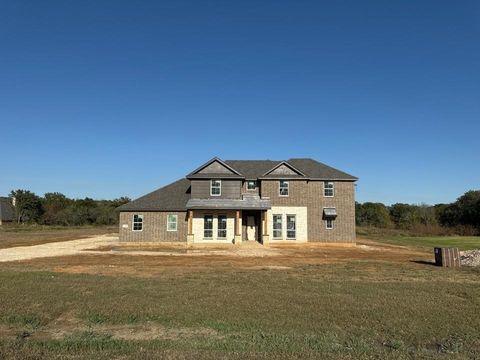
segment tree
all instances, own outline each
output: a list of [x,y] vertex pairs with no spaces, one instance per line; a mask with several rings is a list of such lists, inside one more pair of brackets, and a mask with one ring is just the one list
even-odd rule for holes
[[10,197],[14,198],[15,205],[14,207],[16,219],[16,223],[37,222],[42,214],[42,205],[39,197],[31,191],[18,189],[14,191],[12,190],[10,194]]
[[367,202],[362,204],[356,203],[356,221],[357,225],[364,226],[388,227],[391,223],[390,215],[387,207],[381,203],[377,203]]
[[58,192],[54,192],[52,193],[45,193],[42,199],[42,204],[44,211],[42,218],[44,224],[50,225],[53,224],[62,224],[62,212],[68,207],[71,202],[66,196]]
[[407,204],[400,203],[396,203],[390,207],[390,215],[392,220],[398,228],[410,228],[418,222],[418,212],[416,206]]

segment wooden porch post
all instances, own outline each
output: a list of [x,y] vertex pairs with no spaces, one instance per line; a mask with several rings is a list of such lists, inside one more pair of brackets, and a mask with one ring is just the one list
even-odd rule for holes
[[192,227],[193,219],[193,211],[191,210],[189,210],[188,217],[188,235],[192,235],[192,229],[193,225]]
[[266,209],[263,213],[264,221],[264,230],[263,234],[268,236],[268,218]]
[[238,210],[236,210],[235,217],[235,230],[234,243],[237,244],[241,244],[242,240],[242,236],[240,232],[240,211]]
[[235,234],[236,236],[240,235],[239,230],[239,223],[240,211],[238,210],[236,211],[235,228]]

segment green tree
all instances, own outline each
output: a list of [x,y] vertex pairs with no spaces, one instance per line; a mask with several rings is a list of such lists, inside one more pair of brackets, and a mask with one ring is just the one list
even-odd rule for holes
[[419,220],[418,212],[417,207],[413,205],[400,203],[395,203],[390,208],[390,217],[397,227],[402,228],[410,228],[416,224]]
[[56,224],[62,224],[62,214],[72,201],[73,200],[68,199],[65,195],[58,192],[51,193],[45,193],[43,198],[41,199],[44,212],[42,218],[42,222],[47,225]]
[[18,189],[19,190],[11,190],[10,197],[14,198],[15,206],[14,206],[16,221],[18,223],[33,222],[37,222],[42,214],[43,211],[41,201],[39,197],[31,191]]
[[357,225],[365,226],[388,227],[391,223],[389,211],[387,207],[381,203],[377,203],[367,202],[362,204],[356,203],[356,221]]

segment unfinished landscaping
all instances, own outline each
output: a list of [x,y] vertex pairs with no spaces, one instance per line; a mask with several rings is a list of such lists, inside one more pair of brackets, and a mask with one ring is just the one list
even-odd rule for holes
[[356,247],[327,247],[310,244],[299,246],[206,246],[193,248],[119,243],[116,237],[101,235],[84,239],[0,250],[12,251],[25,258],[0,263],[0,358],[17,359],[57,358],[72,359],[110,358],[133,359],[209,359],[213,358],[270,359],[302,358],[343,359],[396,358],[457,359],[480,357],[480,322],[478,318],[480,291],[479,268],[448,269],[433,266],[433,255],[430,247],[403,245],[377,239],[360,238]]

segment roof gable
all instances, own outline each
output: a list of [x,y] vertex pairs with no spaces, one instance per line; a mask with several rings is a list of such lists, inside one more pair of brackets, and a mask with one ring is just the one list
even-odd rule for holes
[[215,157],[186,176],[190,179],[197,178],[221,177],[234,178],[243,178],[243,175],[238,171],[224,162],[220,158]]
[[285,176],[292,177],[296,176],[305,177],[305,174],[287,162],[286,161],[282,161],[271,169],[265,173],[264,172],[263,177],[280,177]]

